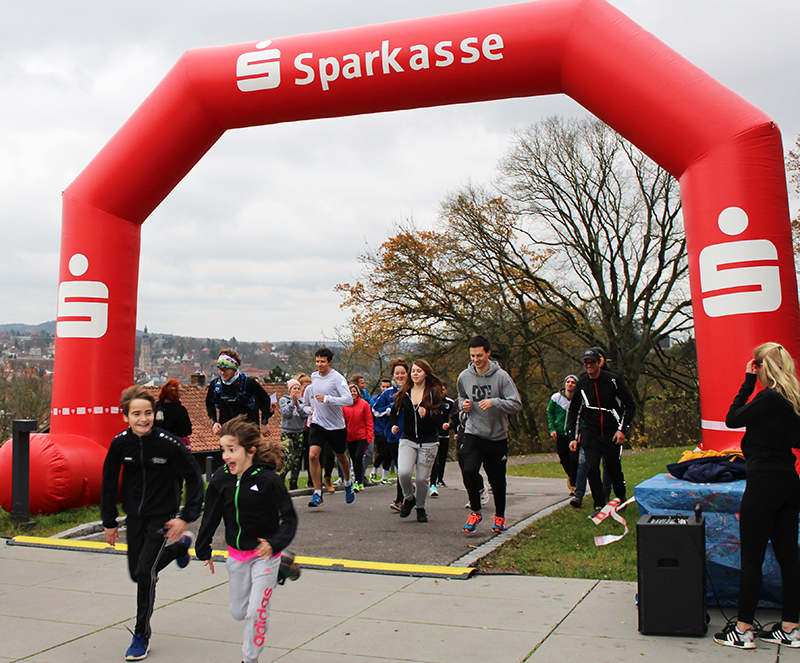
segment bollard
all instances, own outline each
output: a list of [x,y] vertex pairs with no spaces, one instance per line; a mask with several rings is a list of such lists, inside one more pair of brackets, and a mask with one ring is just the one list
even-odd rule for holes
[[12,517],[18,524],[32,528],[36,524],[30,520],[30,432],[37,429],[39,423],[35,420],[12,420],[12,506],[11,513]]
[[206,475],[205,479],[207,483],[210,482],[212,475],[212,466],[213,456],[206,456]]

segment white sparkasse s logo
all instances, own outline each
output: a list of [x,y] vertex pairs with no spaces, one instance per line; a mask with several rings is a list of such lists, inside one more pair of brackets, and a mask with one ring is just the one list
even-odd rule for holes
[[271,39],[257,43],[255,48],[259,50],[242,54],[237,61],[237,84],[239,89],[245,92],[278,88],[280,84],[280,49],[267,49],[271,43]]
[[[732,315],[775,311],[781,306],[782,297],[777,249],[771,241],[764,239],[725,242],[705,247],[699,254],[699,268],[704,312],[710,317],[720,317]],[[719,214],[718,223],[720,230],[728,236],[737,236],[744,232],[750,223],[747,213],[739,207],[728,207]]]
[[[105,335],[108,325],[109,292],[107,286],[100,281],[75,280],[64,281],[59,285],[56,331],[56,335],[61,338],[100,338]],[[71,276],[80,277],[87,272],[89,264],[88,259],[82,254],[76,253],[70,259],[68,266]]]

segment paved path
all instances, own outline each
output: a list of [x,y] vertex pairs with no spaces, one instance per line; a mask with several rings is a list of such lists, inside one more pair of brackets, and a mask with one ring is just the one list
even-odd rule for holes
[[[276,589],[271,623],[261,663],[358,663],[403,661],[407,663],[563,663],[567,661],[588,661],[592,663],[693,662],[797,660],[797,652],[778,655],[778,647],[761,643],[756,651],[744,653],[717,646],[710,636],[699,638],[644,636],[638,633],[634,583],[513,576],[478,576],[468,580],[448,580],[305,569],[300,580]],[[74,663],[121,661],[131,638],[124,625],[133,626],[135,586],[128,580],[125,557],[119,555],[11,546],[0,540],[0,661],[28,661],[38,663]],[[230,618],[225,568],[221,564],[213,577],[203,565],[193,562],[183,571],[171,566],[161,572],[149,662],[234,663],[241,660],[241,624]],[[722,625],[717,611],[712,614],[711,632]]]
[[[294,496],[294,504],[298,517],[298,533],[290,548],[299,555],[380,562],[449,565],[470,554],[496,536],[491,531],[494,504],[492,498],[484,510],[484,519],[474,534],[463,534],[462,528],[470,512],[464,508],[468,498],[459,477],[449,473],[452,478],[448,487],[440,488],[438,498],[429,497],[427,507],[429,523],[417,523],[414,512],[408,519],[400,519],[398,512],[388,509],[396,494],[395,484],[372,486],[357,494],[354,504],[346,505],[343,491],[324,495],[324,505],[317,508],[308,508],[309,495],[304,493]],[[538,479],[508,476],[506,517],[508,528],[547,508],[568,498],[565,479]],[[223,529],[221,525],[212,545],[215,550],[225,550]],[[104,540],[102,533],[88,538],[98,541]],[[196,532],[198,523],[191,527]],[[120,534],[124,542],[124,529]]]
[[[747,659],[751,661],[797,660],[797,651],[784,654],[775,646],[762,644],[749,654],[717,646],[711,638],[643,636],[637,632],[636,583],[485,574],[458,580],[305,568],[299,581],[277,588],[263,663],[355,663],[403,661],[413,663],[500,663],[586,661],[593,663],[627,663],[658,660],[690,663]],[[135,585],[129,581],[124,555],[11,545],[0,538],[0,662],[70,663],[121,660],[131,638],[124,626],[133,626]],[[402,520],[387,508],[395,487],[373,487],[358,495],[353,505],[345,505],[343,494],[334,495],[318,510],[307,509],[308,495],[295,498],[301,526],[292,548],[300,555],[395,562],[465,566],[511,535],[535,514],[565,501],[564,480],[509,477],[508,534],[491,537],[487,519],[473,536],[459,532],[466,515],[464,490],[454,486],[429,502],[430,523]],[[183,571],[172,565],[160,574],[149,661],[221,663],[241,660],[241,624],[229,617],[226,569],[219,563],[216,576],[194,561]],[[719,610],[711,612],[710,633],[723,627]],[[764,621],[777,619],[777,612],[758,615]]]

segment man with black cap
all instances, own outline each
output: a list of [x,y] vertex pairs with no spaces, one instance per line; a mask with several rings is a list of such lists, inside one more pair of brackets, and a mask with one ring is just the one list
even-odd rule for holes
[[600,460],[604,460],[611,479],[615,495],[624,503],[626,499],[626,490],[618,445],[624,444],[627,431],[635,412],[635,403],[621,376],[609,370],[601,371],[601,355],[594,347],[584,351],[583,362],[586,372],[580,376],[569,410],[568,429],[571,439],[570,448],[577,451],[579,442],[584,452],[588,471],[588,479],[596,511],[605,506],[606,498],[600,474]]

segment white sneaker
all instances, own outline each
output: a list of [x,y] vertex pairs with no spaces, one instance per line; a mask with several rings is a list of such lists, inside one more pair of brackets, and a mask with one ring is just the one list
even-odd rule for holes
[[490,497],[489,491],[486,486],[485,484],[482,490],[480,497],[481,505],[484,506],[488,504]]
[[736,618],[732,618],[726,625],[723,631],[719,632],[714,635],[715,642],[721,645],[744,649],[754,649],[756,646],[753,629],[749,629],[743,633],[739,633],[736,627]]
[[797,627],[788,633],[783,630],[781,622],[777,622],[772,628],[760,632],[759,636],[762,641],[771,643],[775,643],[789,647],[794,648],[800,647],[800,629]]

